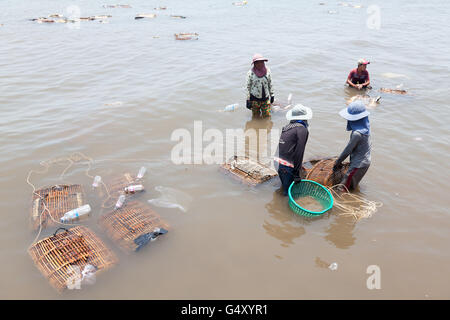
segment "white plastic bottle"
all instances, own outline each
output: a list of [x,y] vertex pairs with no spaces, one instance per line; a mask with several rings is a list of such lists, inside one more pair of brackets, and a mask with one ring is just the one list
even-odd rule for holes
[[98,187],[101,180],[101,177],[99,176],[95,176],[92,186],[95,188]]
[[291,106],[292,98],[292,94],[291,92],[288,96],[287,102],[289,106],[290,104]]
[[238,107],[239,109],[239,104],[235,103],[236,104],[231,104],[226,106],[224,109],[224,111],[233,111],[237,109]]
[[88,204],[72,210],[71,210],[65,213],[63,217],[59,220],[63,223],[64,223],[80,218],[80,217],[89,215],[91,208],[89,204]]
[[125,195],[120,195],[120,198],[119,196],[117,203],[116,201],[115,209],[121,208],[125,200]]
[[146,171],[146,167],[142,166],[144,167],[141,167],[138,173],[137,178],[138,179],[142,179]]
[[143,185],[133,185],[126,187],[124,191],[126,192],[124,193],[134,193],[139,191],[143,191],[144,189]]

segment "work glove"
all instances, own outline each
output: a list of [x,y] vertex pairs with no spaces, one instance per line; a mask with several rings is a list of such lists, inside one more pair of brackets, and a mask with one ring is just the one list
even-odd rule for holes
[[248,100],[246,102],[246,108],[250,110],[252,109],[251,102],[252,101]]
[[271,96],[270,103],[273,104],[274,100],[274,96]]

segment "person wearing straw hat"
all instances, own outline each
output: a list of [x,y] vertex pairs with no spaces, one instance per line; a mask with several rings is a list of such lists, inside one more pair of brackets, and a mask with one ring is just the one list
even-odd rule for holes
[[286,119],[290,122],[282,128],[282,132],[279,140],[278,151],[278,156],[274,158],[275,166],[278,166],[278,172],[282,185],[284,195],[287,196],[289,187],[293,181],[297,182],[301,181],[301,174],[304,152],[309,135],[308,126],[308,122],[312,117],[312,110],[305,106],[299,104],[294,106],[291,110],[287,112]]
[[333,171],[341,170],[342,166],[342,162],[350,155],[350,166],[341,183],[349,190],[355,189],[368,170],[371,162],[371,148],[370,133],[369,112],[367,111],[363,102],[359,100],[349,103],[348,107],[339,112],[340,116],[347,120],[347,131],[351,131],[350,140],[345,148],[334,164]]
[[367,70],[367,65],[371,63],[370,62],[364,59],[359,59],[358,62],[358,67],[352,70],[349,74],[346,82],[349,86],[357,89],[360,90],[364,88],[368,88],[370,84],[370,80],[368,71]]
[[262,116],[264,118],[270,117],[271,111],[271,105],[274,101],[274,93],[270,69],[265,66],[265,64],[268,60],[260,54],[256,54],[253,56],[252,63],[253,67],[247,72],[247,100],[246,104],[247,108],[251,110],[254,117],[258,117]]

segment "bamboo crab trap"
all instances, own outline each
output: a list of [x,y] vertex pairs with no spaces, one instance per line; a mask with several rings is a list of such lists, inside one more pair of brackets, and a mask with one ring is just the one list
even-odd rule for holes
[[115,203],[120,195],[124,195],[128,198],[133,197],[136,193],[131,193],[125,194],[125,188],[135,183],[141,182],[137,177],[132,175],[129,173],[125,173],[112,179],[106,182],[108,193],[108,198],[104,201],[103,207],[109,208],[114,206]]
[[52,286],[61,292],[68,286],[68,282],[74,277],[75,268],[79,268],[83,269],[87,264],[93,265],[96,269],[96,273],[100,272],[107,269],[117,263],[118,259],[91,230],[83,226],[79,226],[69,229],[62,233],[57,233],[61,228],[56,231],[53,236],[44,239],[32,245],[28,251],[32,259],[39,270],[49,281]]
[[176,34],[175,35],[175,39],[178,40],[198,40],[199,33],[178,33]]
[[333,169],[334,164],[337,158],[329,158],[326,159],[311,160],[303,164],[303,168],[305,169],[306,173],[306,179],[314,181],[319,183],[324,186],[329,187],[340,183],[349,167],[349,163],[343,163],[342,168],[338,171],[334,172]]
[[278,175],[276,171],[248,157],[235,156],[227,162],[222,165],[221,168],[234,177],[243,182],[248,184],[255,185],[262,183],[271,179]]
[[37,190],[33,193],[31,216],[31,224],[33,229],[37,230],[40,226],[45,227],[56,226],[56,222],[54,220],[58,221],[66,212],[84,205],[84,197],[81,185],[57,185],[54,186]]
[[158,214],[148,207],[135,201],[126,204],[121,208],[108,213],[100,217],[99,222],[100,227],[105,231],[107,235],[125,251],[137,251],[142,247],[150,240],[163,233],[155,232],[155,230],[162,229],[168,229],[168,224],[162,220]]

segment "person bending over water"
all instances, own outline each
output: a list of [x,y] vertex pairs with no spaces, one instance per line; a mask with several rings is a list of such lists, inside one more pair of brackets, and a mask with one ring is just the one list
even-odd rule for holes
[[271,113],[271,105],[274,101],[274,93],[270,69],[266,68],[265,63],[268,60],[259,54],[254,54],[252,62],[253,68],[248,71],[247,76],[247,100],[246,105],[248,109],[251,109],[254,117],[262,116],[264,118],[270,117]]
[[359,90],[370,87],[370,81],[369,74],[367,70],[367,65],[371,63],[370,62],[365,60],[366,59],[362,59],[358,60],[358,67],[352,70],[351,71],[348,76],[347,81],[346,83],[351,87],[355,88]]
[[357,100],[357,101],[350,103],[347,108],[343,109],[339,113],[343,118],[347,120],[347,131],[351,131],[350,140],[345,148],[334,164],[333,171],[339,171],[342,167],[342,163],[350,154],[350,166],[341,183],[349,190],[355,189],[369,168],[371,161],[370,123],[368,117],[369,113],[366,109],[362,101]]

